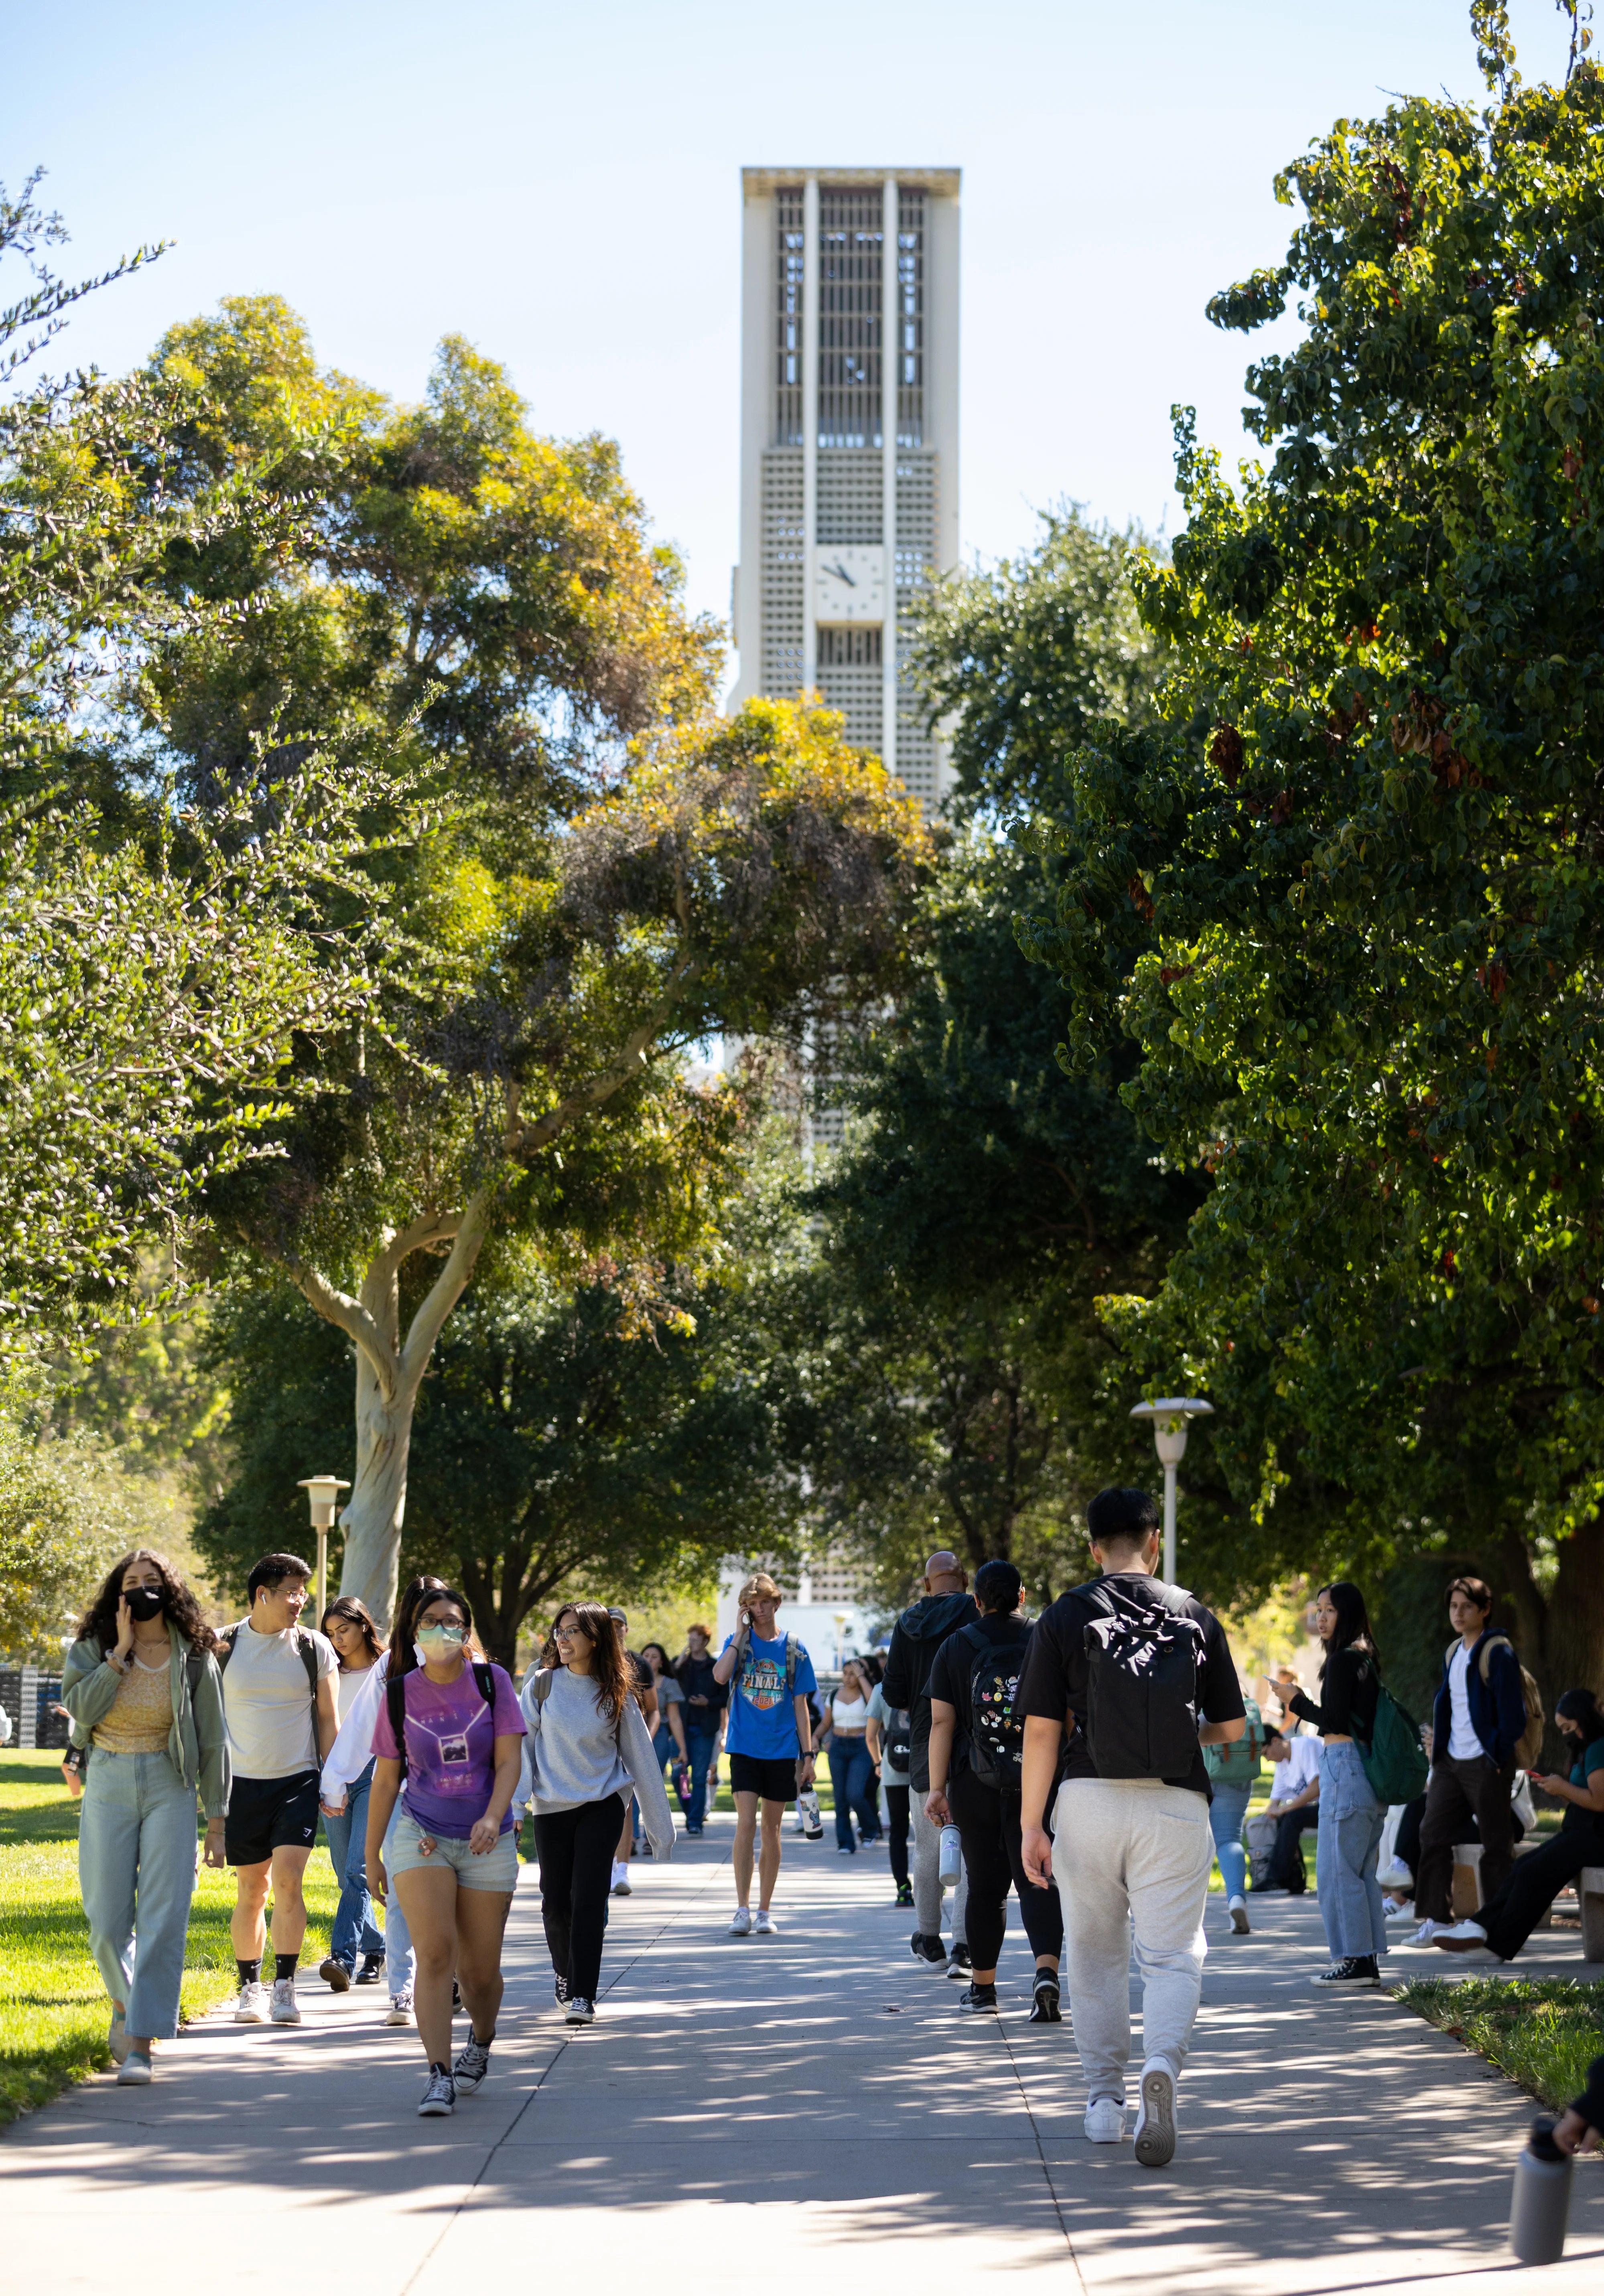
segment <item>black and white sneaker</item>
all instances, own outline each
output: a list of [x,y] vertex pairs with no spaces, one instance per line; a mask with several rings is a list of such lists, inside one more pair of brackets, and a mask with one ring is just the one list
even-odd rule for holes
[[946,1972],[950,1979],[968,1981],[972,1976],[972,1963],[969,1950],[966,1944],[955,1944],[951,1950]]
[[928,1938],[917,1931],[910,1937],[910,1948],[915,1960],[922,1965],[936,1969],[946,1969],[948,1957],[945,1949],[939,1937]]
[[1344,1957],[1310,1980],[1313,1984],[1323,1986],[1379,1986],[1380,1980],[1374,1956]]
[[554,1980],[554,1997],[559,2006],[565,2005],[569,1998],[569,1980],[564,1976],[556,1976]]
[[450,2070],[443,2064],[434,2064],[431,2069],[429,2082],[417,2110],[420,2117],[440,2117],[452,2114],[455,2107],[455,2087]]
[[1035,2023],[1061,2024],[1060,1988],[1057,1979],[1050,1971],[1038,1972],[1033,1987],[1033,2003],[1029,2021]]
[[459,2054],[452,2070],[452,2076],[457,2092],[461,2095],[471,2095],[482,2084],[489,2072],[490,2045],[470,2036],[469,2041]]
[[982,1984],[972,1980],[958,1997],[958,2006],[960,2012],[995,2013],[999,2008],[995,1983]]
[[592,2002],[584,1997],[573,1996],[567,2003],[565,2008],[565,2023],[577,2026],[591,2024],[595,2019],[595,2009]]

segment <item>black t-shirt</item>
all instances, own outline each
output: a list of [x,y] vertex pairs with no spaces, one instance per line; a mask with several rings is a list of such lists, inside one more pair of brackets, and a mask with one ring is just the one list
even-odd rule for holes
[[[1110,1574],[1059,1596],[1037,1620],[1025,1660],[1017,1704],[1022,1714],[1063,1722],[1066,1710],[1074,1714],[1077,1725],[1068,1745],[1062,1775],[1066,1778],[1097,1776],[1082,1726],[1088,1694],[1088,1670],[1083,1641],[1087,1625],[1107,1613],[1101,1603],[1105,1595],[1137,1615],[1150,1614],[1156,1606],[1141,1591],[1148,1574],[1123,1571]],[[1203,1652],[1199,1669],[1198,1709],[1201,1720],[1218,1723],[1246,1716],[1244,1702],[1225,1634],[1217,1619],[1197,1598],[1187,1596],[1183,1608],[1203,1630]],[[1163,1781],[1213,1798],[1200,1745],[1188,1774]]]
[[958,1722],[951,1766],[953,1773],[967,1764],[967,1740],[973,1722],[970,1708],[971,1677],[979,1652],[973,1636],[977,1632],[996,1648],[1016,1650],[1022,1658],[1031,1641],[1031,1629],[1017,1613],[978,1615],[970,1627],[960,1628],[940,1645],[927,1683],[927,1694],[954,1707]]

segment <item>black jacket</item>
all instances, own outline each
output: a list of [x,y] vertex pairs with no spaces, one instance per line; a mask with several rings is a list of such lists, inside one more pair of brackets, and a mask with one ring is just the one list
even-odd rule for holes
[[950,1635],[977,1621],[979,1614],[971,1595],[960,1594],[919,1597],[900,1618],[892,1636],[882,1688],[886,1705],[906,1709],[910,1718],[909,1783],[921,1800],[929,1791],[928,1749],[931,1718],[928,1684],[937,1652]]

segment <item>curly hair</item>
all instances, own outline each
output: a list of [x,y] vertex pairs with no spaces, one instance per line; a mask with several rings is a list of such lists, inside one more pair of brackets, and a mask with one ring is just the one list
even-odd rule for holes
[[548,1644],[555,1645],[555,1627],[564,1616],[571,1616],[594,1645],[589,1677],[596,1683],[598,1701],[611,1721],[619,1722],[626,1701],[632,1695],[634,1685],[619,1628],[606,1607],[592,1601],[564,1602],[554,1617]]
[[118,1639],[117,1613],[126,1572],[136,1562],[150,1563],[158,1572],[165,1595],[165,1615],[197,1654],[213,1652],[218,1646],[218,1638],[202,1617],[198,1600],[165,1557],[152,1549],[142,1548],[131,1551],[113,1565],[84,1614],[78,1629],[78,1639],[96,1641],[103,1652],[114,1647]]

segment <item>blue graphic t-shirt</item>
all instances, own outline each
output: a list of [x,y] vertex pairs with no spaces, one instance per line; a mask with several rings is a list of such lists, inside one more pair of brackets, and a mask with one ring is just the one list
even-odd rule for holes
[[[786,1683],[786,1636],[765,1640],[751,1636],[742,1666],[730,1683],[726,1750],[760,1759],[794,1759],[800,1751],[796,1729],[794,1694],[811,1695],[818,1685],[806,1647],[797,1644],[790,1693]],[[736,1638],[728,1637],[723,1648],[728,1652]]]

